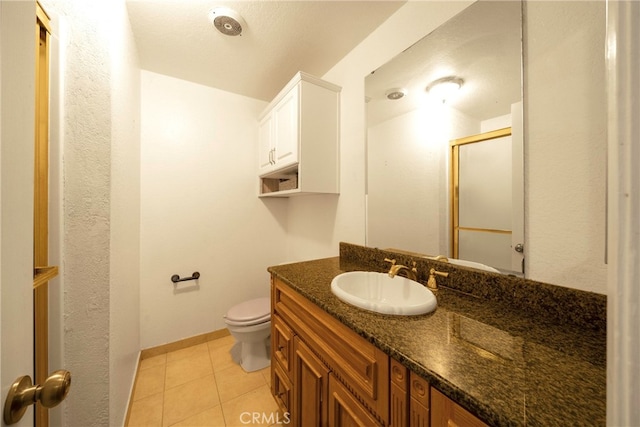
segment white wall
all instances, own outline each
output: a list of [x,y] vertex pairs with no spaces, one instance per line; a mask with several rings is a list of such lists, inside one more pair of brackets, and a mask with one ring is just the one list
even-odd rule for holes
[[364,80],[365,76],[414,43],[473,2],[463,2],[430,1],[426,2],[408,2],[372,33],[328,72],[322,78],[342,87],[340,144],[341,178],[339,196],[319,196],[294,198],[289,201],[288,244],[288,259],[295,260],[309,259],[337,255],[340,240],[360,244],[365,244],[365,139]]
[[528,277],[538,280],[606,294],[605,235],[606,226],[605,205],[606,196],[607,110],[605,87],[605,2],[535,2],[526,2],[527,24],[526,28],[524,109],[525,113],[525,224]]
[[[287,199],[261,199],[257,198],[258,131],[257,116],[267,106],[264,102],[142,70],[141,180],[141,348],[147,348],[224,328],[223,315],[229,307],[249,298],[269,295],[269,278],[266,267],[285,261]],[[201,275],[200,279],[173,285],[169,278],[174,274],[188,276],[197,270]]]
[[110,281],[109,368],[110,382],[109,405],[111,425],[123,425],[140,349],[140,290],[139,286],[140,280],[140,74],[135,46],[124,2],[111,2],[112,7],[111,64],[111,156]]

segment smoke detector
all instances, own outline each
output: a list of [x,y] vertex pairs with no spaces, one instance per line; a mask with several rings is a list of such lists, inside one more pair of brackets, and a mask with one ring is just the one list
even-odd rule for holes
[[214,27],[223,34],[230,36],[240,36],[246,24],[243,18],[236,12],[230,8],[222,7],[213,8],[209,13],[209,18]]

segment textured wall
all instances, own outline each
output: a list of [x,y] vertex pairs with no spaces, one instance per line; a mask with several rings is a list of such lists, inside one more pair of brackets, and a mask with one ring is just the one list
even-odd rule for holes
[[[249,298],[269,295],[269,278],[266,268],[271,265],[284,262],[286,207],[290,200],[257,198],[258,133],[257,116],[267,106],[265,102],[149,72],[142,71],[141,178],[141,348],[147,348],[224,328],[223,315],[229,307]],[[169,278],[174,274],[189,276],[195,271],[201,272],[201,279],[173,285]]]
[[66,49],[64,106],[65,112],[64,153],[64,212],[65,232],[64,237],[65,339],[65,367],[73,372],[73,389],[66,402],[65,421],[67,425],[109,425],[109,384],[110,224],[111,114],[108,44],[99,31],[106,23],[96,11],[93,3],[61,1],[55,5],[68,21],[70,31]]
[[605,235],[606,226],[605,205],[606,198],[607,110],[605,86],[604,48],[605,26],[605,2],[530,2],[526,4],[527,21],[525,37],[525,136],[526,252],[529,277],[535,280],[606,294]]
[[52,420],[67,425],[122,425],[133,380],[139,347],[138,265],[139,147],[138,117],[139,93],[137,62],[123,1],[103,3],[66,0],[51,0],[42,2],[54,19],[54,35],[59,41],[61,83],[53,93],[52,123],[61,122],[54,140],[62,149],[62,273],[59,284],[64,290],[62,305],[64,312],[62,323],[62,365],[73,374],[72,391]]

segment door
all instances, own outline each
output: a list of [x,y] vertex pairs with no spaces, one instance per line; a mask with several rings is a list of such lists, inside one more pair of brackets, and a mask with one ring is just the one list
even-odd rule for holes
[[327,426],[327,419],[328,415],[327,406],[328,388],[329,370],[299,337],[294,336],[294,364],[293,389],[294,409],[292,413],[293,426],[316,427]]
[[[0,337],[3,418],[4,424],[48,426],[48,411],[44,406],[53,407],[65,397],[70,385],[70,374],[62,371],[49,377],[48,357],[48,282],[58,274],[58,268],[48,263],[49,203],[49,41],[50,29],[47,15],[36,2],[1,2],[0,6],[1,84],[0,130],[1,134],[0,172],[1,198],[1,236],[0,263],[2,270],[0,285],[2,329]],[[21,396],[35,392],[34,379],[36,384],[44,386],[35,407],[20,405]]]
[[299,111],[300,87],[302,83],[299,83],[287,93],[283,99],[275,106],[273,113],[275,120],[275,135],[274,139],[276,170],[298,162],[299,133],[300,119]]
[[261,175],[268,172],[273,169],[274,161],[275,163],[274,152],[272,145],[273,137],[273,117],[270,112],[259,124],[259,174]]
[[452,254],[454,258],[477,262],[508,271],[522,272],[522,256],[516,250],[519,233],[514,233],[514,227],[518,228],[515,218],[523,213],[514,204],[514,191],[520,187],[514,184],[513,140],[511,127],[452,141],[451,157],[452,161]]
[[[11,384],[20,376],[33,374],[33,209],[34,159],[35,69],[34,19],[36,15],[36,2],[11,2],[1,1],[0,6],[0,82],[0,151],[0,240],[0,291],[1,309],[0,350],[1,354],[0,373],[3,406]],[[33,407],[30,407],[21,421],[13,425],[24,426],[33,426]]]
[[328,405],[329,421],[328,425],[331,427],[373,427],[382,425],[368,411],[345,387],[345,386],[336,379],[335,375],[330,374],[329,383],[329,400]]

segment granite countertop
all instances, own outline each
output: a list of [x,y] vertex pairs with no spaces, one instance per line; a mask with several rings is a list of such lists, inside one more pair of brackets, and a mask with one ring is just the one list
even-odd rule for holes
[[599,330],[589,330],[569,323],[565,324],[505,303],[487,300],[452,289],[442,289],[437,293],[438,307],[433,313],[416,316],[397,316],[374,313],[344,303],[330,292],[332,278],[345,271],[371,270],[364,264],[336,257],[271,267],[267,270],[408,368],[426,379],[430,384],[489,424],[496,426],[529,426],[605,425],[606,389],[606,334]]

